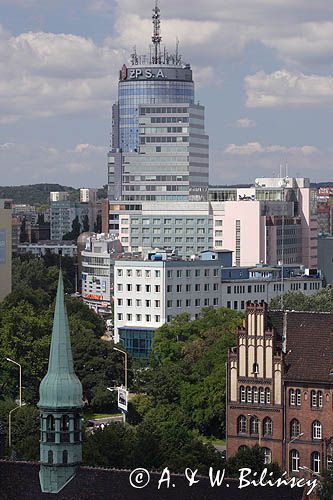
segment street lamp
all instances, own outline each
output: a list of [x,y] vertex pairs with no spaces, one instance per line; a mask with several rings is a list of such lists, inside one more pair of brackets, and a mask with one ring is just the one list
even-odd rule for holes
[[[287,468],[288,474],[289,476],[290,460],[290,444],[291,444],[297,440],[305,434],[303,432],[295,436],[288,442],[287,447]],[[300,466],[299,469],[301,468]]]
[[121,353],[125,356],[125,367],[124,365],[125,373],[125,378],[124,376],[125,384],[125,390],[127,390],[127,352],[126,352],[122,350],[117,348],[118,347],[113,347],[113,350],[117,351]]
[[[261,422],[257,416],[253,414],[249,414],[247,415],[253,418],[258,420],[258,442],[260,448],[261,446]],[[250,423],[250,431],[251,429],[251,421]]]
[[19,406],[22,406],[22,368],[21,364],[15,361],[8,357],[6,357],[6,360],[18,366],[19,366]]
[[12,413],[23,406],[27,405],[25,404],[27,403],[22,403],[21,405],[14,407],[11,411],[10,409],[8,423],[9,423],[8,428],[8,440],[9,448],[11,448],[12,441],[11,436],[11,417]]

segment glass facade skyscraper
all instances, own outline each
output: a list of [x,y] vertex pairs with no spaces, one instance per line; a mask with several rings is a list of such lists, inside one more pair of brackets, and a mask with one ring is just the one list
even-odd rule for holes
[[[112,135],[111,146],[108,158],[108,195],[110,202],[125,201],[130,210],[131,203],[138,208],[137,202],[172,201],[205,201],[207,197],[209,178],[209,146],[204,124],[204,107],[195,103],[194,82],[190,65],[183,63],[178,53],[178,43],[175,53],[171,54],[160,48],[160,24],[159,9],[156,5],[153,11],[153,20],[154,30],[152,39],[153,43],[149,56],[132,54],[130,65],[124,64],[119,73],[118,92],[118,100],[112,107]],[[115,218],[113,213],[112,230],[116,230]]]

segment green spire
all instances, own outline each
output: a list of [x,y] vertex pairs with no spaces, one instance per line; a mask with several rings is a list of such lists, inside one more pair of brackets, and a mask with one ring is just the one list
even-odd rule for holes
[[40,385],[40,399],[38,406],[44,408],[56,408],[54,409],[81,407],[83,406],[82,395],[82,385],[74,371],[73,361],[70,338],[68,319],[64,301],[64,289],[62,272],[60,270],[58,285],[54,317],[52,336],[49,360],[48,371]]

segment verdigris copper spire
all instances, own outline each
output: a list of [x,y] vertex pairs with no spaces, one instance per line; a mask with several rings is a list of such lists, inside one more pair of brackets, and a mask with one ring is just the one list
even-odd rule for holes
[[38,405],[41,411],[40,474],[42,492],[57,493],[74,477],[77,466],[82,462],[81,416],[79,412],[83,405],[82,396],[82,385],[74,371],[68,319],[64,301],[64,289],[62,273],[60,270],[54,316],[48,371],[40,385],[40,399]]

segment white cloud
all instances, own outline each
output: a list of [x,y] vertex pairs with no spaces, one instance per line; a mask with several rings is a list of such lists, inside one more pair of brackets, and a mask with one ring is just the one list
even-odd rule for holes
[[245,117],[237,120],[235,126],[239,128],[253,128],[256,126],[256,122],[253,120],[246,117]]
[[123,55],[106,44],[101,47],[96,46],[92,40],[73,35],[46,33],[24,33],[15,37],[9,35],[0,29],[0,123],[11,123],[23,118],[45,117],[78,113],[86,111],[98,114],[108,114],[110,110],[110,104],[115,96],[117,74]]
[[246,76],[245,80],[245,84],[247,99],[245,104],[249,107],[275,107],[280,106],[329,105],[333,105],[333,76],[306,75],[302,73],[292,73],[284,69],[270,74],[260,71],[253,75]]
[[301,155],[306,156],[311,155],[318,152],[318,148],[314,146],[309,146],[307,145],[299,147],[290,147],[278,145],[263,146],[258,142],[252,142],[241,145],[229,144],[224,151],[225,154],[232,155],[241,155],[247,156],[256,154],[267,153],[279,153],[294,155]]
[[5,143],[0,145],[0,177],[7,185],[28,184],[46,182],[52,183],[57,182],[76,187],[85,185],[93,187],[98,187],[106,183],[107,148],[101,146],[88,144],[78,144],[70,149],[63,149],[50,146],[37,146],[19,143]]

